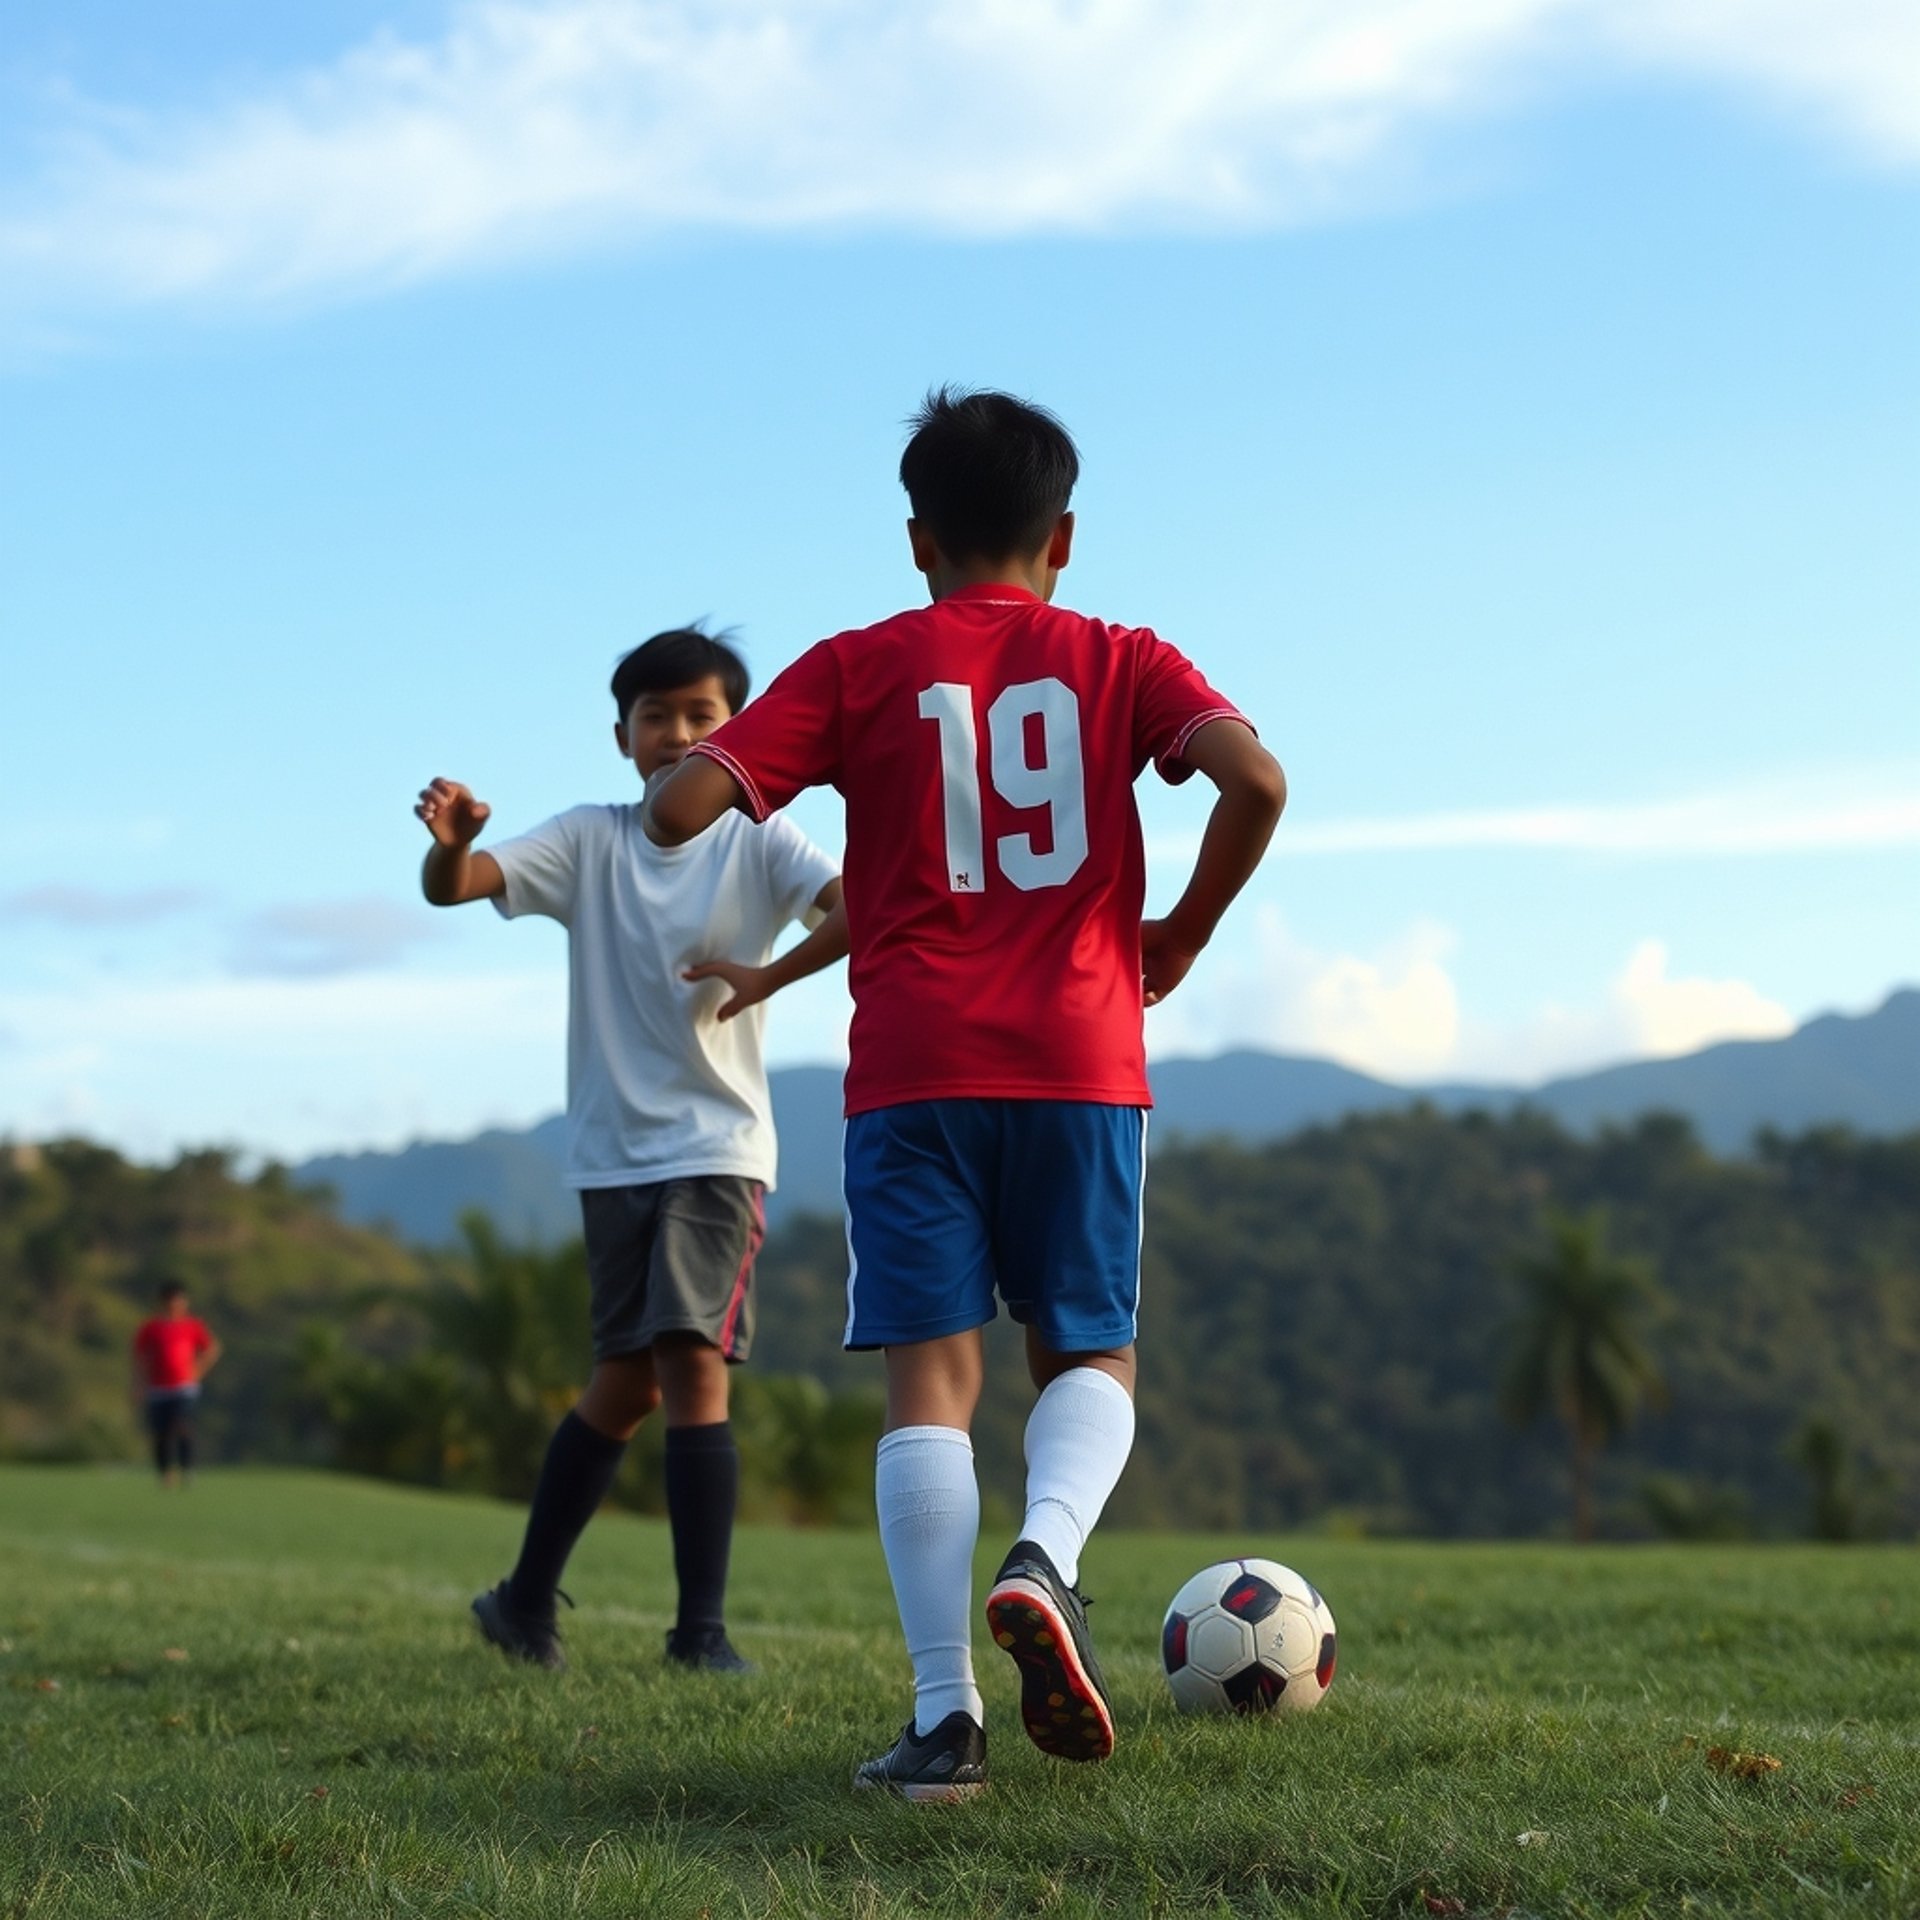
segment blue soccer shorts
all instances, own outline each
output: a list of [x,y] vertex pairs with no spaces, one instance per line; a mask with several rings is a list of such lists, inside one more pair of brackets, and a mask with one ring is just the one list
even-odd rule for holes
[[843,1161],[850,1261],[846,1347],[866,1349],[924,1341],[984,1325],[996,1316],[996,1291],[1016,1322],[1033,1325],[1049,1348],[1062,1353],[1107,1351],[1134,1341],[1138,1306],[1146,1112],[1137,1108],[1068,1101],[941,1098],[858,1113],[847,1121]]

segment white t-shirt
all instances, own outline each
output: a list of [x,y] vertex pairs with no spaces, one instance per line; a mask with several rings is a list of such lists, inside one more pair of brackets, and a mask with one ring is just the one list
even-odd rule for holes
[[765,1002],[722,1025],[715,1016],[730,994],[723,980],[685,983],[681,970],[715,957],[764,965],[781,928],[803,916],[838,870],[835,863],[782,815],[759,826],[735,810],[683,847],[662,848],[647,840],[638,805],[581,805],[490,849],[505,878],[505,894],[493,904],[505,918],[536,912],[560,921],[569,931],[568,1182],[574,1188],[599,1188],[728,1173],[775,1185],[777,1151],[762,1051]]

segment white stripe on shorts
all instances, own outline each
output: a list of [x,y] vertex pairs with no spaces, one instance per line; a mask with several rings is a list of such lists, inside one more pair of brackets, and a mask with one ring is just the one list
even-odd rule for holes
[[855,1285],[858,1263],[854,1247],[851,1212],[846,1196],[845,1163],[847,1123],[843,1118],[842,1143],[842,1196],[843,1218],[847,1247],[848,1273],[846,1286],[847,1316],[843,1338],[843,1346],[851,1341],[855,1318]]

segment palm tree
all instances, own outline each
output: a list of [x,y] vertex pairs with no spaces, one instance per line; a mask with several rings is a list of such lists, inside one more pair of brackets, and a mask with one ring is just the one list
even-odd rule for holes
[[1606,1249],[1603,1217],[1597,1209],[1581,1218],[1550,1211],[1547,1220],[1548,1247],[1515,1263],[1523,1300],[1501,1395],[1503,1411],[1518,1425],[1527,1425],[1549,1410],[1565,1425],[1571,1445],[1576,1540],[1593,1539],[1592,1472],[1595,1455],[1629,1426],[1643,1401],[1661,1393],[1660,1374],[1641,1340],[1637,1322],[1660,1298],[1650,1273],[1642,1263],[1615,1257]]

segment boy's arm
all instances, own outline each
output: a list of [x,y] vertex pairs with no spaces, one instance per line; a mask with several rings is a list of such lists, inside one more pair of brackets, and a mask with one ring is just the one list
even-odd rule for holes
[[813,903],[826,917],[802,940],[763,967],[752,967],[725,960],[709,961],[683,971],[682,978],[690,982],[719,977],[733,990],[733,997],[718,1010],[717,1018],[725,1023],[780,990],[845,958],[850,948],[842,881],[836,877],[823,887]]
[[490,816],[490,806],[477,800],[465,785],[437,777],[421,792],[414,810],[434,838],[422,869],[422,892],[431,905],[449,906],[502,896],[506,881],[498,862],[489,853],[472,851],[472,845]]
[[222,1357],[224,1349],[220,1340],[209,1332],[206,1343],[197,1357],[196,1380],[203,1381]]
[[1154,1006],[1177,987],[1211,937],[1223,914],[1257,868],[1285,805],[1287,789],[1283,770],[1246,725],[1223,717],[1201,726],[1183,748],[1181,759],[1212,781],[1220,792],[1201,841],[1192,878],[1167,917],[1142,924],[1143,1004]]
[[696,837],[729,811],[744,806],[745,792],[736,777],[716,759],[704,754],[691,754],[649,794],[643,809],[643,825],[650,840],[660,846],[679,846]]

